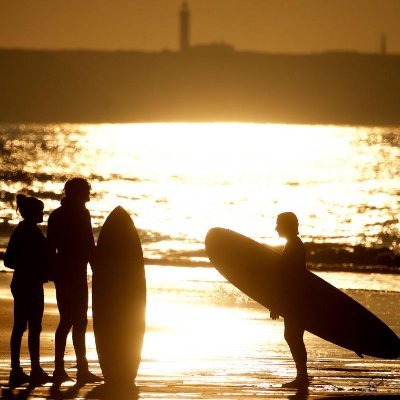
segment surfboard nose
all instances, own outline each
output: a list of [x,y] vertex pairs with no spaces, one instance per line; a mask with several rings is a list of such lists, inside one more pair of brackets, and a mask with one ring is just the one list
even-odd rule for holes
[[205,242],[206,247],[214,240],[215,236],[218,236],[218,232],[222,230],[224,228],[214,227],[209,230],[206,235]]
[[215,253],[219,253],[224,247],[225,242],[223,232],[229,232],[226,228],[214,227],[209,230],[206,236],[205,241],[205,246],[206,252],[211,262],[214,262],[214,257]]
[[115,216],[127,217],[131,218],[128,212],[121,206],[118,206],[114,208],[114,210],[110,213],[108,218],[112,217],[110,216],[117,217]]
[[[134,223],[129,213],[121,206],[117,206],[109,215],[105,221],[104,226],[106,226],[116,232],[116,234],[120,235],[122,231],[129,229],[133,229]],[[107,231],[107,227],[105,230]]]

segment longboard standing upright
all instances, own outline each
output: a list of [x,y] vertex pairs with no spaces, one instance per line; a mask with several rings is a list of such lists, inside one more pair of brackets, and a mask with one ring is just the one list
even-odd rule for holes
[[106,383],[113,387],[124,388],[133,386],[141,359],[141,354],[145,328],[146,294],[146,283],[143,256],[140,239],[134,224],[128,213],[122,207],[118,207],[113,210],[104,223],[99,236],[96,251],[96,259],[93,274],[93,325],[97,351],[100,365]]

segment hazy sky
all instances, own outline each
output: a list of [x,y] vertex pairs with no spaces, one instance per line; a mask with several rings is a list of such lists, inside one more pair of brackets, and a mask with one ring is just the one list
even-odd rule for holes
[[[400,53],[400,0],[188,0],[191,11],[191,43],[227,42],[239,49],[273,52],[314,52],[324,50],[337,50],[378,51],[381,33],[386,33],[389,52]],[[178,49],[178,13],[182,0],[0,0],[0,47],[114,49],[132,49],[145,50]]]

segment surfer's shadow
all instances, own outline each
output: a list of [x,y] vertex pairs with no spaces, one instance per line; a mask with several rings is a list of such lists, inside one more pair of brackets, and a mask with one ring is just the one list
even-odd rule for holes
[[89,391],[85,397],[85,399],[108,400],[113,400],[117,399],[122,400],[139,400],[139,391],[137,387],[133,385],[133,386],[125,390],[118,388],[112,387],[106,383],[94,387],[93,389]]
[[288,396],[287,398],[291,400],[307,400],[309,395],[309,391],[308,388],[298,388],[296,392]]
[[33,388],[29,386],[28,387],[21,389],[15,391],[15,390],[8,388],[2,390],[1,393],[1,397],[2,399],[13,400],[24,400],[28,399],[32,392]]
[[80,390],[85,384],[80,382],[76,382],[75,384],[67,388],[62,390],[60,385],[56,384],[53,384],[50,389],[49,396],[50,399],[58,400],[62,400],[73,399],[77,396]]

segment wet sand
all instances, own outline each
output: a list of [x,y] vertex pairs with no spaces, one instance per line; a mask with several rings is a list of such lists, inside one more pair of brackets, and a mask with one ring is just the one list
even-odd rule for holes
[[[314,360],[310,365],[310,374],[313,378],[308,390],[297,390],[284,389],[280,387],[285,379],[266,373],[256,373],[249,375],[224,371],[212,376],[202,375],[190,375],[182,374],[180,378],[166,374],[162,376],[156,376],[148,375],[141,371],[136,381],[137,389],[139,398],[158,399],[175,399],[179,398],[204,399],[252,399],[259,398],[282,399],[306,399],[341,398],[345,399],[354,398],[400,398],[400,367],[384,362],[374,366],[360,365],[349,359],[333,360],[322,360]],[[2,398],[44,398],[77,399],[88,398],[133,399],[137,397],[133,392],[128,394],[119,392],[96,394],[99,385],[88,384],[83,386],[77,386],[74,382],[64,383],[61,388],[56,390],[50,384],[32,389],[28,388],[20,388],[12,390],[2,387]],[[2,385],[6,383],[8,370],[7,363],[3,361],[0,365],[0,377]],[[287,366],[291,363],[289,359],[262,360]],[[91,362],[91,370],[96,373],[100,373],[97,362]],[[71,363],[67,365],[70,376],[75,377],[75,370]],[[42,365],[49,374],[52,370],[52,364],[47,362]],[[143,360],[144,369],[151,360]]]
[[[281,384],[291,379],[296,372],[283,338],[283,323],[268,320],[264,310],[254,306],[223,308],[214,321],[212,313],[219,307],[215,303],[207,305],[203,311],[212,322],[215,332],[207,332],[211,329],[208,325],[200,334],[208,344],[196,353],[196,346],[200,346],[199,337],[195,339],[184,330],[180,331],[180,324],[185,327],[188,323],[168,320],[168,325],[164,324],[161,314],[153,315],[162,295],[166,314],[181,315],[179,306],[187,308],[187,315],[196,313],[197,319],[203,318],[202,309],[188,302],[183,293],[182,303],[177,304],[171,293],[165,294],[165,281],[163,292],[149,280],[148,330],[146,336],[142,362],[136,382],[138,393],[96,393],[98,385],[75,386],[73,382],[63,385],[57,392],[48,385],[30,390],[26,388],[11,391],[2,387],[2,398],[34,399],[39,398],[68,398],[77,399],[88,398],[133,399],[137,397],[145,399],[251,399],[260,398],[283,399],[315,399],[400,398],[400,360],[359,359],[356,355],[308,334],[305,339],[309,355],[309,371],[312,379],[308,392],[299,392],[281,388]],[[8,343],[12,325],[12,301],[8,287],[11,274],[0,274],[0,380],[2,385],[7,383],[10,359]],[[52,283],[46,286],[46,301],[41,347],[42,365],[47,372],[51,374],[54,343],[53,335],[58,319]],[[380,304],[390,304],[390,310],[397,310],[400,303],[400,293],[362,293],[363,300],[370,299],[376,306],[375,312],[383,319],[387,311]],[[234,320],[240,320],[238,325],[232,326],[232,338],[218,338],[218,331],[223,328],[216,326],[216,321],[231,312]],[[88,354],[91,371],[100,374],[95,351],[90,317],[87,336]],[[72,378],[76,374],[73,349],[69,340],[66,353],[66,366]],[[29,362],[25,337],[22,352],[22,363],[29,372]],[[265,338],[266,333],[276,331],[276,337]],[[399,319],[391,315],[388,323],[394,324]],[[221,324],[229,324],[231,320],[227,319]],[[210,343],[213,336],[218,343]],[[195,291],[192,286],[189,290],[193,295]],[[200,324],[192,328],[199,331]],[[399,334],[397,325],[393,328]],[[259,329],[259,334],[251,335]]]

